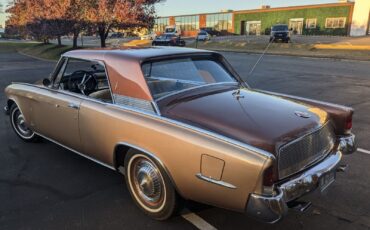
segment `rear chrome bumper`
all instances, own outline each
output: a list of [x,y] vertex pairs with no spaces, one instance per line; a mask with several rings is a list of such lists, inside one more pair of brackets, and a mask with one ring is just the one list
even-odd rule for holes
[[351,133],[350,134],[343,136],[339,137],[339,145],[338,149],[341,153],[345,155],[354,153],[357,149],[356,141],[355,139],[355,135]]
[[288,209],[287,202],[294,200],[306,194],[315,190],[319,187],[320,178],[327,174],[336,170],[342,157],[342,154],[339,150],[338,152],[331,154],[320,163],[311,168],[299,175],[287,181],[277,185],[278,194],[274,196],[268,196],[253,194],[250,195],[246,209],[246,214],[259,220],[268,223],[275,223],[282,219],[286,214]]

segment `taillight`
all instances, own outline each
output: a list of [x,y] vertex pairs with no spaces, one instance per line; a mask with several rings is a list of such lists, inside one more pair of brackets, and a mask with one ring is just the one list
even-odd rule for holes
[[274,183],[278,180],[276,179],[277,177],[275,171],[275,169],[272,164],[271,166],[266,169],[265,170],[263,174],[263,178],[262,193],[265,195],[274,195],[275,193],[275,188]]
[[263,186],[264,186],[268,187],[273,186],[275,179],[274,172],[274,168],[275,167],[271,166],[269,167],[264,171],[263,176]]
[[345,122],[345,130],[348,131],[352,129],[352,115],[348,117]]

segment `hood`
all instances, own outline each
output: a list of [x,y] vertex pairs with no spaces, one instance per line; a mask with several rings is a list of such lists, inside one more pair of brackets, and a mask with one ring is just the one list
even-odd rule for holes
[[323,125],[327,120],[327,113],[321,109],[302,104],[279,97],[264,93],[247,89],[234,90],[226,89],[209,92],[194,92],[183,95],[179,95],[174,99],[168,99],[164,102],[159,103],[160,108],[163,116],[205,129],[251,145],[265,150],[275,154],[277,149],[283,144],[293,140]]

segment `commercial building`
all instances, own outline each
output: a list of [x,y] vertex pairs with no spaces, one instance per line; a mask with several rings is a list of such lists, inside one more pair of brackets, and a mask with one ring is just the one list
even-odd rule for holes
[[271,27],[275,24],[287,24],[294,34],[313,35],[338,35],[345,36],[349,35],[356,36],[362,36],[369,34],[370,20],[370,0],[356,0],[355,2],[341,1],[337,3],[284,7],[272,8],[269,6],[263,6],[259,9],[249,10],[238,10],[234,11],[230,10],[225,12],[186,15],[163,17],[157,17],[154,29],[157,33],[163,33],[166,26],[173,25],[180,26],[183,36],[195,36],[200,29],[205,28],[218,31],[222,34],[251,35],[258,35],[269,34]]

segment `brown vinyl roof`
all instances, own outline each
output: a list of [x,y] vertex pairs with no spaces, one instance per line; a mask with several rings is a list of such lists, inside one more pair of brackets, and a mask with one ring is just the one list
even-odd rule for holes
[[142,72],[141,67],[142,62],[146,60],[146,59],[176,55],[198,54],[213,53],[209,51],[186,48],[164,47],[149,47],[147,48],[133,48],[111,49],[92,49],[76,50],[67,52],[62,56],[67,57],[82,59],[103,61],[105,65],[108,75],[113,94],[130,97],[143,100],[152,101],[153,99]]
[[126,48],[118,48],[110,49],[112,48],[98,49],[87,49],[75,50],[67,52],[62,56],[69,57],[85,59],[94,59],[103,61],[107,59],[113,58],[128,59],[133,60],[142,61],[146,59],[159,57],[166,56],[188,54],[212,53],[213,52],[204,50],[188,48],[170,47],[130,47]]

